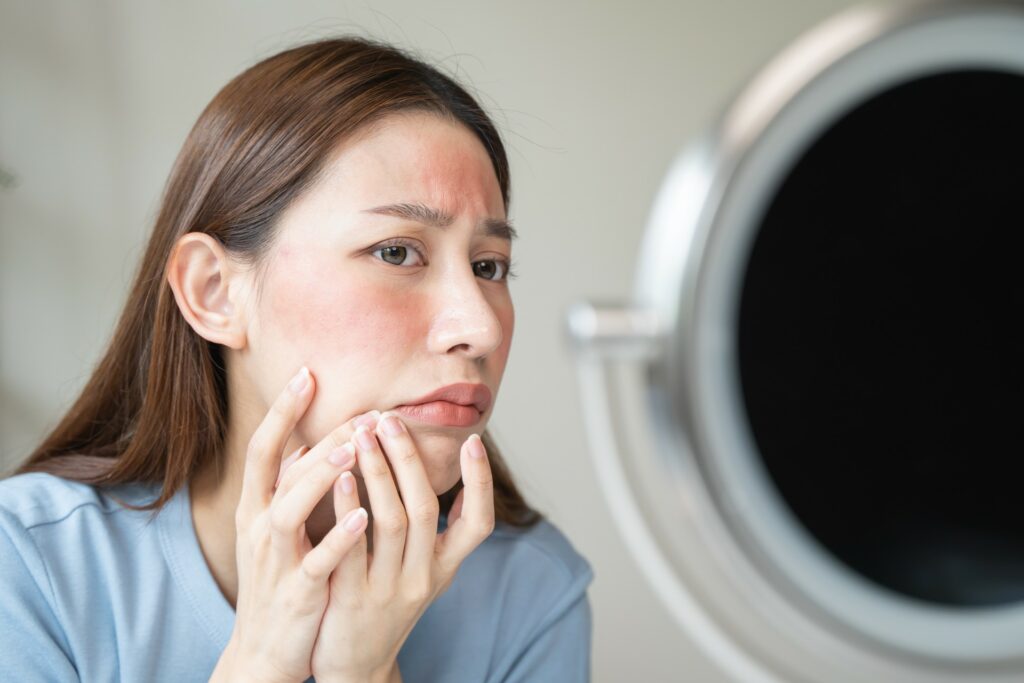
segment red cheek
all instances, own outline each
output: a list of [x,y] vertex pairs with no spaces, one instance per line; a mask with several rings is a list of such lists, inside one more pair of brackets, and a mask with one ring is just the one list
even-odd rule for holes
[[279,338],[279,343],[308,362],[336,365],[350,360],[360,362],[367,360],[369,355],[387,351],[400,357],[414,353],[417,340],[422,343],[428,324],[428,320],[420,320],[425,309],[422,297],[410,292],[397,293],[383,284],[370,282],[364,275],[353,274],[347,278],[336,269],[307,268],[291,269],[286,278],[279,272],[271,292],[267,292],[266,318],[263,322],[264,331]]
[[355,268],[344,275],[336,268],[319,276],[311,268],[307,274],[290,273],[291,277],[278,280],[273,291],[265,292],[260,329],[262,348],[257,364],[265,368],[274,367],[286,360],[289,367],[307,364],[315,375],[317,386],[313,402],[296,431],[305,444],[314,444],[343,422],[371,408],[386,409],[413,390],[401,385],[409,370],[411,359],[422,353],[428,323],[424,298],[412,292],[402,292],[400,296],[383,282]]

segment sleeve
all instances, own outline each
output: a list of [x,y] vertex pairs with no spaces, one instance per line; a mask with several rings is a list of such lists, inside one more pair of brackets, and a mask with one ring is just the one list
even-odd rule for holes
[[590,681],[591,669],[592,613],[586,588],[592,577],[589,571],[579,577],[561,599],[556,601],[549,613],[542,619],[538,628],[522,649],[505,675],[499,679],[504,683],[586,683]]
[[49,582],[42,559],[29,533],[7,512],[0,510],[0,585],[4,586],[0,594],[0,668],[6,680],[31,681],[44,681],[58,683],[80,681],[67,649],[66,638],[47,596],[49,592]]

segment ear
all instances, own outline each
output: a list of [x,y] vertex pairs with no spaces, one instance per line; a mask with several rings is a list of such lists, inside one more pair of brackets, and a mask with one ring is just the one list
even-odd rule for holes
[[246,293],[248,284],[244,274],[217,240],[206,233],[189,232],[178,239],[168,260],[167,279],[182,314],[191,327],[204,339],[235,349],[242,349],[246,344],[246,323],[242,298]]

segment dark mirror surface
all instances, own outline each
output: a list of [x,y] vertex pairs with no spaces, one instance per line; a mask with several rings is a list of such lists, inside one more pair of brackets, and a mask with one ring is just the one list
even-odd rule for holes
[[743,397],[754,437],[774,484],[792,511],[828,552],[880,586],[924,601],[965,607],[998,605],[1024,600],[1024,238],[1024,77],[991,71],[956,71],[910,81],[878,95],[844,116],[810,147],[783,181],[758,231],[742,287],[737,351]]

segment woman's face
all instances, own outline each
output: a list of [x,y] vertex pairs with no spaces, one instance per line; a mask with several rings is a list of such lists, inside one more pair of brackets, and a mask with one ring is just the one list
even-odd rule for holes
[[[500,188],[488,153],[469,128],[431,113],[394,114],[342,145],[329,162],[321,179],[282,213],[248,333],[247,370],[267,407],[302,364],[308,366],[316,379],[316,395],[295,433],[299,441],[312,447],[334,428],[368,410],[395,410],[451,384],[479,384],[477,394],[497,396],[513,333],[514,312],[506,277],[511,249]],[[483,412],[440,403],[400,413],[418,446],[435,494],[449,490],[460,478],[459,448],[470,433],[482,433],[494,407],[493,399]]]

